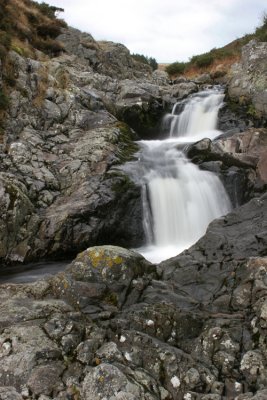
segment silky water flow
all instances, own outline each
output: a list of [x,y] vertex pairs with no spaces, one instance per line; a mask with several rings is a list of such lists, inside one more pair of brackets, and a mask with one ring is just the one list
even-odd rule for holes
[[222,132],[216,130],[218,111],[222,104],[224,95],[221,89],[216,88],[194,94],[191,98],[176,104],[171,114],[167,115],[163,121],[165,130],[168,129],[170,133],[170,138],[165,140],[139,141],[140,151],[138,155],[138,160],[133,168],[138,175],[142,186],[143,216],[143,223],[146,236],[146,245],[136,250],[149,260],[156,263],[174,256],[193,245],[200,237],[204,235],[208,225],[212,220],[221,216],[230,211],[231,205],[229,198],[219,178],[213,173],[201,170],[187,159],[183,151],[178,150],[183,144],[197,141],[207,137],[213,139]]

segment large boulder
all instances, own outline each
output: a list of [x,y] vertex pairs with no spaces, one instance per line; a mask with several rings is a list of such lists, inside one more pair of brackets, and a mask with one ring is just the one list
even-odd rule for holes
[[105,308],[106,303],[119,308],[125,303],[130,289],[133,285],[133,281],[144,275],[151,273],[155,273],[154,267],[139,254],[133,251],[118,247],[108,245],[106,246],[98,246],[90,248],[79,254],[76,258],[63,274],[53,279],[54,290],[60,297],[67,298],[70,303],[75,306],[79,305],[81,309],[88,308],[88,313],[91,305],[97,305],[98,309]]
[[124,80],[120,82],[118,89],[118,93],[115,105],[115,112],[118,118],[128,124],[143,138],[147,139],[157,137],[160,133],[160,123],[165,110],[165,106],[162,98],[162,94],[160,88],[157,84],[150,82],[152,81],[144,80]]
[[242,56],[240,61],[238,64],[234,64],[230,76],[231,76],[228,88],[228,92],[231,99],[240,103],[241,104],[249,105],[248,110],[249,114],[258,118],[261,118],[266,121],[267,115],[267,43],[263,42],[259,43],[254,39],[242,48]]

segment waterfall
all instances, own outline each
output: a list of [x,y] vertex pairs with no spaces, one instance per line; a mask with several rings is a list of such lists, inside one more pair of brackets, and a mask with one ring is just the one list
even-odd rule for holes
[[164,129],[168,131],[170,137],[190,138],[190,141],[199,140],[199,135],[213,139],[218,133],[216,129],[218,112],[223,103],[224,94],[219,86],[218,88],[199,92],[193,95],[188,99],[176,103],[173,108],[171,114],[167,114],[163,121]]
[[174,106],[173,111],[165,120],[169,124],[170,138],[165,140],[139,141],[140,148],[138,164],[139,177],[142,183],[143,213],[144,227],[147,242],[145,247],[137,250],[152,262],[158,262],[176,255],[195,243],[200,237],[204,235],[208,225],[213,220],[230,211],[231,204],[227,194],[219,178],[213,173],[201,170],[195,165],[189,161],[181,150],[181,143],[195,141],[205,137],[216,137],[220,132],[216,130],[217,114],[223,100],[223,95],[219,89],[197,93],[188,100],[178,103]]

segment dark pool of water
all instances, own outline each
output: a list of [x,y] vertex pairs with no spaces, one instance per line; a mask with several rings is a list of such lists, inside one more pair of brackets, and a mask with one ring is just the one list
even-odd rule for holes
[[0,284],[7,283],[26,283],[33,282],[41,278],[50,276],[64,270],[70,264],[71,260],[68,261],[42,261],[35,263],[30,263],[25,265],[21,265],[23,264],[7,267],[0,267]]

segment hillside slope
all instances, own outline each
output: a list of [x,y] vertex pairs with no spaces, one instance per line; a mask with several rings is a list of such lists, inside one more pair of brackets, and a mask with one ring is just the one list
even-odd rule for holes
[[235,40],[220,48],[216,48],[212,49],[208,52],[201,54],[192,56],[188,62],[180,62],[178,61],[168,65],[164,68],[168,73],[172,79],[180,75],[184,75],[188,78],[192,78],[204,73],[209,73],[215,77],[219,77],[225,75],[233,64],[239,61],[242,53],[242,47],[252,40],[255,40],[261,42],[267,42],[267,14],[264,14],[261,25],[251,34],[247,34],[240,38]]

